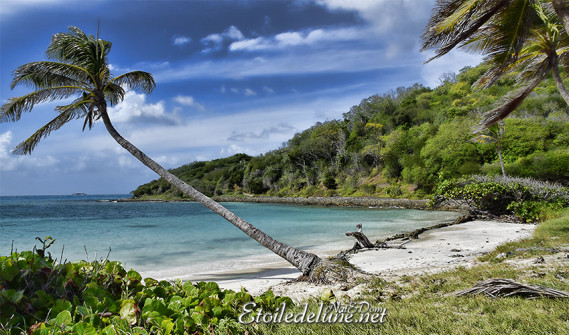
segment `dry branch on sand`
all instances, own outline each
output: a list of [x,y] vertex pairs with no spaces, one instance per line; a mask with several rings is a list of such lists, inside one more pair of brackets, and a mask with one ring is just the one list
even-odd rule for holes
[[483,294],[493,298],[500,297],[505,297],[518,296],[526,298],[537,298],[541,297],[556,298],[569,298],[569,293],[562,291],[535,285],[530,285],[518,283],[510,279],[501,279],[489,279],[476,284],[474,287],[456,292],[455,295],[459,296]]

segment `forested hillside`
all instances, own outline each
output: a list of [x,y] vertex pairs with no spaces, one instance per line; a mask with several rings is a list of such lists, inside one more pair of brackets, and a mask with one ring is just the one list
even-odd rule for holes
[[[569,185],[569,110],[560,96],[552,79],[544,80],[512,115],[495,132],[485,131],[482,136],[471,133],[481,115],[514,87],[513,77],[506,77],[491,88],[480,90],[473,85],[485,69],[484,64],[474,68],[465,68],[457,75],[448,73],[441,78],[441,84],[433,90],[417,84],[411,87],[401,87],[391,91],[366,98],[343,114],[343,119],[323,122],[297,134],[279,149],[254,157],[242,154],[206,162],[194,162],[171,171],[208,196],[247,194],[287,196],[365,196],[421,198],[429,196],[436,186],[444,180],[475,174],[502,175],[497,148],[501,149],[506,174],[510,176],[531,177]],[[139,187],[132,193],[136,197],[180,197],[181,193],[162,180],[156,180]]]

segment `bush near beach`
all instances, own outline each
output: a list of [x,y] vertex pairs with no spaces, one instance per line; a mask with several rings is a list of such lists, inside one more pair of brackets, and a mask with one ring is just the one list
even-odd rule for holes
[[221,290],[215,282],[202,282],[196,283],[177,281],[159,281],[149,278],[144,279],[134,270],[125,271],[120,262],[104,260],[89,262],[59,263],[46,253],[46,243],[53,243],[49,236],[45,241],[44,248],[32,251],[14,252],[7,256],[0,256],[0,334],[195,334],[217,332],[228,334],[241,334],[246,328],[237,321],[245,303],[253,302],[267,311],[275,310],[284,303],[292,305],[292,301],[285,297],[275,297],[270,290],[256,298],[244,291]]

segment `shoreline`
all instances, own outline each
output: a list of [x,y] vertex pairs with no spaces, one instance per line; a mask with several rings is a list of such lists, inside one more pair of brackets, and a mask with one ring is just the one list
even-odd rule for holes
[[[378,197],[346,197],[342,196],[320,197],[289,197],[267,196],[215,196],[211,198],[217,202],[238,202],[261,203],[283,204],[304,205],[346,207],[363,207],[386,208],[403,208],[408,209],[431,210],[428,205],[429,199],[386,198]],[[195,202],[194,200],[186,199],[142,199],[130,198],[128,199],[116,199],[120,202]],[[467,208],[457,204],[444,204],[435,210],[447,211],[466,212]]]
[[[405,245],[405,249],[382,249],[378,248],[361,250],[347,256],[350,263],[367,273],[388,280],[397,280],[404,276],[409,276],[439,272],[452,269],[460,266],[469,267],[476,265],[478,257],[493,250],[500,245],[509,242],[531,237],[536,226],[531,224],[509,223],[494,221],[467,221],[444,227],[437,227],[426,231]],[[244,273],[239,278],[223,279],[222,275],[216,281],[221,288],[238,291],[243,288],[253,295],[259,295],[270,289],[277,295],[287,296],[298,302],[320,294],[325,290],[341,291],[342,295],[355,297],[365,288],[363,283],[348,290],[344,287],[336,285],[315,285],[310,283],[295,281],[302,273],[284,261],[283,266],[269,269],[264,269],[260,272],[250,273]]]

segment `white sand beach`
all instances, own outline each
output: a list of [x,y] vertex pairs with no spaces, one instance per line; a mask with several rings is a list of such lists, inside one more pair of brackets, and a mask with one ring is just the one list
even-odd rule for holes
[[[477,263],[476,258],[504,243],[525,238],[531,237],[537,225],[508,223],[488,221],[471,221],[464,223],[427,231],[421,234],[418,239],[414,239],[404,245],[406,249],[371,249],[358,252],[350,257],[350,262],[364,271],[389,280],[395,280],[404,275],[413,275],[441,271],[459,266],[469,267]],[[310,284],[305,282],[294,282],[301,272],[283,262],[282,266],[264,271],[245,275],[240,278],[227,280],[222,279],[217,281],[222,288],[237,290],[244,288],[252,294],[260,294],[271,288],[275,294],[288,296],[297,301],[301,301],[313,295],[319,294],[324,290],[330,288],[337,291],[341,287],[334,287]],[[362,288],[358,286],[342,293],[352,297],[357,294]],[[389,243],[398,243],[397,240]]]

